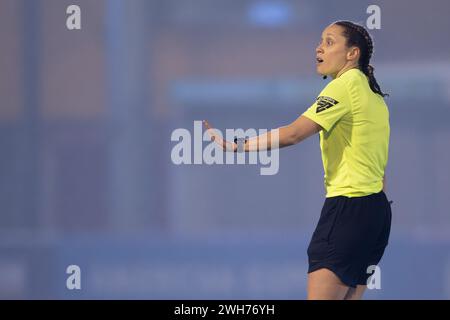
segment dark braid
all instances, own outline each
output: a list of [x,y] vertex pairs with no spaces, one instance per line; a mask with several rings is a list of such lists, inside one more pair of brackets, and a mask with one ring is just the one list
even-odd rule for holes
[[373,92],[377,93],[384,97],[389,95],[382,92],[380,87],[374,75],[374,69],[370,62],[373,52],[373,42],[371,37],[367,30],[362,26],[349,21],[338,21],[333,24],[341,26],[345,29],[343,35],[347,38],[347,47],[355,46],[360,49],[360,57],[358,62],[360,70],[368,77],[369,85]]

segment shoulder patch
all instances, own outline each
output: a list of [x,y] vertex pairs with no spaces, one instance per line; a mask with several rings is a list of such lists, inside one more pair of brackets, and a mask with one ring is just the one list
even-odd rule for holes
[[330,97],[324,96],[320,96],[316,99],[317,103],[316,113],[318,113],[330,108],[339,103],[338,101]]

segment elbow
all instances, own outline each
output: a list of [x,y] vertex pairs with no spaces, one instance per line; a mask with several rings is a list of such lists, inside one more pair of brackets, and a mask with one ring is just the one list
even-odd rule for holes
[[302,140],[301,136],[297,134],[294,133],[290,135],[287,140],[289,146],[290,145],[294,145],[300,143]]
[[283,146],[289,146],[294,145],[299,143],[305,138],[304,134],[305,133],[300,130],[292,126],[286,126],[283,131],[280,132],[280,144]]

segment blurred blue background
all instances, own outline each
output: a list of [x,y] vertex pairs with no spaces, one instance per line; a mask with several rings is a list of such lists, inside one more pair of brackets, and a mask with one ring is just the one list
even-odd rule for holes
[[[450,299],[450,125],[450,44],[446,35],[450,29],[449,1],[398,1],[158,0],[0,0],[0,299],[120,299],[306,299],[307,245],[317,222],[324,199],[323,172],[317,136],[296,146],[280,150],[280,170],[275,176],[260,176],[260,165],[174,165],[171,159],[171,132],[180,127],[193,132],[193,120],[209,119],[216,128],[276,128],[290,123],[309,107],[326,82],[315,74],[315,49],[323,29],[334,20],[348,19],[364,24],[370,15],[365,11],[371,3],[381,8],[381,30],[370,30],[375,42],[374,66],[381,88],[390,93],[391,139],[387,178],[387,196],[393,202],[393,223],[390,243],[381,264],[381,290],[367,290],[365,299]],[[73,3],[81,8],[81,30],[66,29],[66,8]],[[66,289],[67,266],[78,265],[81,269],[81,290]]]

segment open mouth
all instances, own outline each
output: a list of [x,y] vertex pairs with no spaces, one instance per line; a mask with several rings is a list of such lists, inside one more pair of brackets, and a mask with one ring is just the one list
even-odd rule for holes
[[323,59],[322,59],[318,57],[316,57],[316,62],[319,64],[323,62]]

